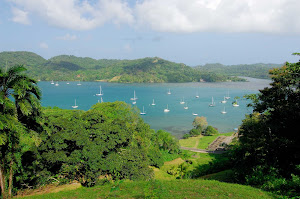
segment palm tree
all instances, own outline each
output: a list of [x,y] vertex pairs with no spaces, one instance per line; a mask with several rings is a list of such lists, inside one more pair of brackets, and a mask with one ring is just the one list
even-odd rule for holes
[[[12,194],[13,172],[16,162],[20,161],[20,137],[31,133],[38,130],[41,128],[40,121],[41,108],[40,101],[41,93],[35,81],[23,73],[27,69],[21,65],[17,65],[5,70],[0,69],[0,143],[0,186],[3,199],[4,198],[11,198]],[[6,183],[8,179],[8,190],[6,190]]]

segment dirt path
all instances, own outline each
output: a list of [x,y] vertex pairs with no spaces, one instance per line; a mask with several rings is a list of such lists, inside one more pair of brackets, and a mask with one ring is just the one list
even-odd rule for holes
[[183,147],[179,147],[184,150],[188,150],[193,152],[202,153],[208,153],[221,154],[227,152],[225,151],[212,151],[201,149],[193,148]]

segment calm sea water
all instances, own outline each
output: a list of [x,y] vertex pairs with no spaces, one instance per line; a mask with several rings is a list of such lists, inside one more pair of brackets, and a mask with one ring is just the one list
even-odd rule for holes
[[[221,132],[227,132],[232,131],[240,125],[246,114],[250,113],[253,109],[245,107],[249,102],[242,98],[246,94],[256,93],[261,89],[268,86],[271,81],[251,78],[248,78],[248,82],[233,82],[211,83],[183,83],[143,84],[128,84],[97,82],[81,82],[81,86],[77,85],[78,82],[58,82],[60,86],[56,86],[48,82],[40,82],[38,84],[42,91],[42,106],[56,106],[65,109],[71,109],[75,102],[75,98],[79,109],[84,110],[90,109],[92,105],[96,103],[100,100],[100,96],[96,96],[96,93],[99,93],[99,86],[101,85],[103,93],[103,102],[124,101],[132,105],[131,99],[135,90],[138,99],[135,104],[141,111],[144,107],[146,114],[141,116],[146,123],[150,124],[151,128],[156,130],[161,129],[167,130],[177,137],[181,136],[192,128],[192,122],[195,117],[191,113],[196,113],[200,116],[206,117],[209,124],[217,128]],[[239,102],[240,107],[233,107],[232,102],[236,96],[240,97]],[[225,105],[219,102],[229,93],[230,98]],[[212,96],[216,103],[216,107],[209,107]],[[187,110],[183,108],[185,105],[179,103],[183,98],[189,108]],[[171,112],[164,113],[167,104]],[[153,98],[155,100],[156,106],[151,106]],[[225,107],[227,114],[220,114]],[[171,95],[166,94],[170,88]],[[199,98],[194,97],[198,94]]]

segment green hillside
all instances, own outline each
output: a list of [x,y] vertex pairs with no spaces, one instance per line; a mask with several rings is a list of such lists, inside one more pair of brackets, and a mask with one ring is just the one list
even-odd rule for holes
[[44,193],[42,194],[24,197],[30,199],[39,199],[46,198],[50,199],[69,198],[187,198],[191,199],[195,198],[235,198],[239,199],[241,198],[248,199],[261,198],[259,199],[276,198],[273,194],[262,191],[253,187],[208,180],[158,180],[146,182],[125,182],[118,184],[107,184],[103,186],[96,186],[91,188],[81,187],[74,190],[65,190],[55,193]]
[[266,79],[270,79],[269,72],[270,69],[275,68],[281,67],[283,64],[265,64],[261,63],[253,64],[249,64],[229,65],[224,65],[217,63],[213,64],[206,64],[202,66],[197,66],[196,69],[205,72],[212,72],[218,74],[230,75],[237,76],[244,76],[256,78]]
[[177,63],[165,60],[157,57],[132,60],[118,60],[102,59],[98,60],[87,57],[80,57],[65,55],[56,56],[47,60],[36,54],[29,52],[0,52],[0,63],[1,67],[10,66],[23,63],[28,70],[27,73],[34,78],[41,80],[48,81],[52,80],[59,81],[103,81],[129,83],[134,82],[144,83],[159,82],[193,82],[206,81],[210,82],[231,80],[234,81],[241,81],[242,79],[219,73],[219,74],[214,73],[214,72],[198,70],[181,63]]

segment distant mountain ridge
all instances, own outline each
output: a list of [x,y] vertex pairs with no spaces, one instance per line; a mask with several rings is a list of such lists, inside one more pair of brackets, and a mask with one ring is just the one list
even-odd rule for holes
[[[241,78],[233,77],[237,75],[246,76],[235,71],[229,67],[232,72],[231,75],[228,71],[223,69],[228,66],[209,64],[202,66],[198,66],[194,68],[181,63],[176,63],[156,57],[148,57],[140,59],[132,60],[104,59],[97,60],[89,57],[78,57],[71,55],[61,55],[53,57],[48,60],[32,52],[20,51],[15,52],[0,52],[0,67],[11,66],[18,64],[24,64],[28,70],[27,73],[34,78],[41,80],[48,81],[52,80],[59,81],[76,81],[80,80],[87,81],[104,81],[128,83],[135,82],[191,82],[208,81],[212,82],[217,81],[241,81]],[[267,72],[264,70],[257,70],[261,68],[256,68],[258,74]],[[268,74],[261,74],[260,76],[264,77]],[[247,67],[246,71],[251,70],[251,68]],[[242,64],[240,67],[244,69]]]

